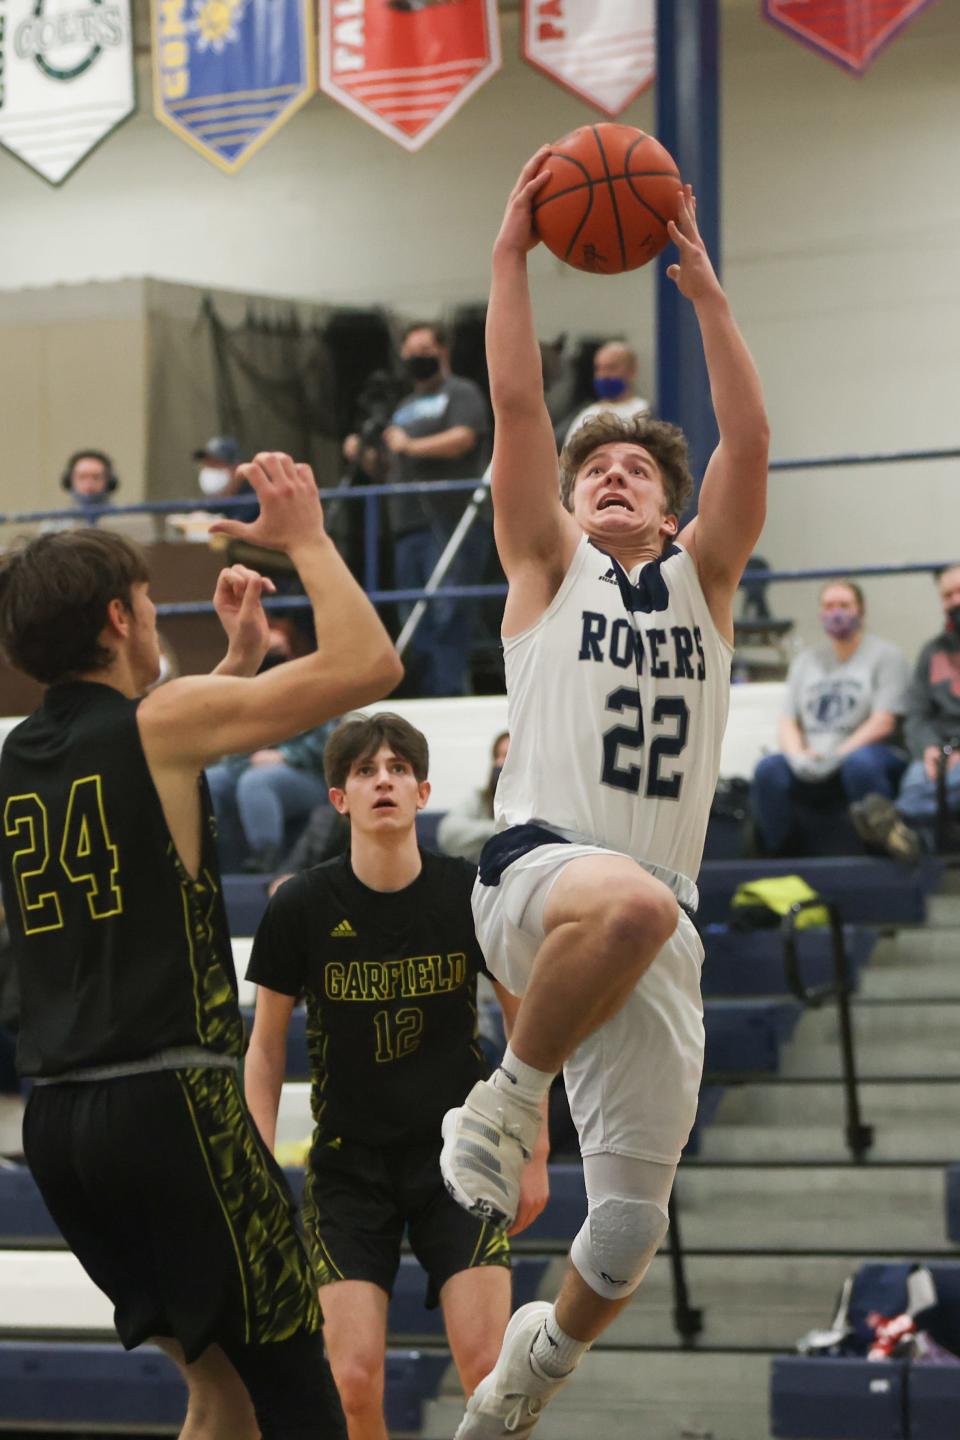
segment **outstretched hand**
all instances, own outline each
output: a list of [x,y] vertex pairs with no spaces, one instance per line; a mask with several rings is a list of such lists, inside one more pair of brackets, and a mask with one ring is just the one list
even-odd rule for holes
[[549,178],[549,172],[542,168],[551,151],[549,145],[543,145],[525,164],[510,194],[496,244],[499,248],[514,249],[526,254],[540,242],[534,226],[532,204],[536,195]]
[[245,523],[225,518],[217,521],[210,527],[211,531],[255,545],[288,552],[297,545],[323,537],[323,513],[313,473],[308,465],[295,463],[290,456],[279,452],[260,452],[251,462],[238,467],[239,474],[249,481],[259,500],[260,513],[253,522]]
[[231,673],[255,673],[269,648],[271,628],[262,603],[263,594],[275,594],[276,588],[273,581],[242,565],[235,565],[220,571],[213,600],[215,610],[228,638],[228,667]]
[[723,293],[696,223],[696,201],[691,185],[684,185],[680,193],[677,221],[668,221],[667,229],[671,240],[679,250],[679,263],[670,264],[666,273],[685,297],[695,303],[714,293]]

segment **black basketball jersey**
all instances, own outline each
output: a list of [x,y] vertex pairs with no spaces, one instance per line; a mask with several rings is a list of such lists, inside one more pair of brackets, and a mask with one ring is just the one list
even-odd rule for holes
[[212,812],[205,780],[201,778],[202,856],[199,877],[192,879],[176,853],[142,748],[136,715],[138,703],[103,683],[77,682],[51,686],[40,708],[8,735],[0,755],[0,879],[21,992],[18,1067],[25,1076],[52,1077],[70,1070],[144,1060],[170,1048],[199,1047],[232,1056],[240,1055],[243,1035],[232,956],[215,852]]
[[445,1110],[458,1103],[487,1068],[477,1041],[476,975],[486,968],[475,936],[470,898],[476,870],[466,861],[421,852],[422,870],[416,880],[399,892],[374,891],[357,880],[346,855],[295,876],[278,890],[266,910],[255,939],[247,978],[283,994],[306,997],[314,1119],[321,1135],[384,1145],[437,1134]]

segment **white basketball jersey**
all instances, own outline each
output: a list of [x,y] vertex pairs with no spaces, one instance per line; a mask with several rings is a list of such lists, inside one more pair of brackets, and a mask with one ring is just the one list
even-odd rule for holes
[[496,793],[497,829],[536,821],[569,837],[583,837],[694,881],[699,871],[709,811],[716,785],[729,700],[731,646],[717,633],[690,553],[674,543],[663,557],[628,571],[583,536],[561,586],[546,612],[527,631],[504,642],[510,747]]

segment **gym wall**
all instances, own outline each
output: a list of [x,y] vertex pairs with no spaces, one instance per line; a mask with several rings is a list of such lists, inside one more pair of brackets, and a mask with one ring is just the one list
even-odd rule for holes
[[[723,262],[725,283],[765,380],[777,456],[934,447],[960,443],[960,192],[952,182],[960,158],[960,6],[946,2],[922,12],[858,81],[761,21],[755,0],[725,0],[723,7]],[[337,304],[386,303],[401,313],[433,312],[486,294],[491,244],[509,185],[535,144],[595,117],[594,111],[518,60],[518,14],[503,16],[504,68],[420,154],[411,156],[323,96],[315,99],[235,177],[224,176],[151,119],[149,67],[141,57],[138,113],[55,192],[6,154],[0,154],[0,282],[5,290],[138,276]],[[776,566],[869,563],[947,555],[960,529],[960,488],[953,462],[774,478],[762,553]],[[644,389],[650,386],[654,338],[652,273],[592,280],[538,252],[532,263],[540,333],[624,332],[640,349]],[[873,624],[911,651],[938,620],[932,585],[922,579],[868,584]],[[7,392],[25,385],[16,352],[31,343],[5,320],[15,302],[0,291],[0,373]],[[774,591],[774,605],[814,634],[812,586]],[[125,389],[136,377],[100,369],[97,384],[122,436]],[[653,95],[648,92],[621,118],[650,130],[654,125]],[[123,445],[101,432],[96,442],[123,455]],[[47,366],[47,403],[61,403]],[[11,503],[10,483],[0,476],[0,503]],[[23,389],[13,412],[37,404]]]

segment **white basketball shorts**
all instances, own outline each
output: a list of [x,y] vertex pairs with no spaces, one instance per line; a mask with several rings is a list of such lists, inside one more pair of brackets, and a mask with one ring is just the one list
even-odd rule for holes
[[[692,920],[682,909],[676,930],[637,985],[623,1008],[579,1046],[563,1067],[571,1113],[579,1135],[581,1155],[612,1153],[670,1165],[677,1164],[695,1119],[704,1052],[703,1005],[699,986],[704,949]],[[498,885],[484,885],[478,877],[472,894],[477,937],[491,973],[514,995],[524,994],[535,955],[544,938],[543,911],[551,888],[565,867],[578,858],[616,853],[599,847],[573,843],[543,844],[519,857],[502,872]]]

